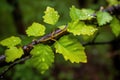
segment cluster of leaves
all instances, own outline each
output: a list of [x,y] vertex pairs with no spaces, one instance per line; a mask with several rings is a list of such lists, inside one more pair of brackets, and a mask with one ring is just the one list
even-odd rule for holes
[[6,58],[6,62],[12,62],[18,58],[19,58],[24,54],[22,48],[21,47],[17,47],[15,46],[21,43],[21,39],[19,37],[15,37],[13,36],[11,37],[10,37],[1,41],[0,44],[7,47],[8,49],[7,48],[5,52]]
[[[41,43],[34,46],[30,53],[32,56],[32,58],[30,60],[31,64],[35,67],[42,73],[43,73],[51,66],[54,61],[54,51],[53,51],[54,49],[56,53],[58,53],[62,54],[65,60],[68,60],[73,63],[77,63],[81,62],[86,63],[87,61],[87,57],[85,53],[85,47],[83,47],[81,43],[77,40],[76,35],[79,36],[79,35],[86,36],[86,35],[90,37],[95,33],[98,29],[95,24],[86,24],[85,21],[88,20],[96,19],[99,26],[102,26],[108,23],[110,23],[111,28],[114,34],[117,36],[120,34],[120,28],[116,28],[120,26],[120,22],[116,17],[112,17],[109,13],[100,11],[96,12],[96,14],[96,16],[93,15],[95,12],[94,10],[88,9],[79,9],[74,6],[73,5],[70,9],[70,12],[71,22],[69,22],[67,27],[67,31],[70,34],[62,36],[59,40],[52,39],[52,34],[51,36],[51,40],[53,40],[56,42],[52,45],[49,45]],[[7,48],[5,52],[6,58],[6,62],[12,62],[17,59],[21,57],[24,53],[23,49],[20,47],[19,47],[21,43],[21,39],[18,37],[13,36],[1,41],[0,44],[4,46],[7,46],[8,50]],[[29,38],[29,36],[40,37],[45,35],[46,27],[42,24],[35,22],[25,31]],[[43,17],[45,23],[52,25],[56,25],[56,24],[58,21],[60,16],[57,11],[53,10],[55,9],[51,7],[47,7],[46,11],[44,12],[45,14]],[[61,25],[60,29],[64,29],[62,28],[66,26]]]

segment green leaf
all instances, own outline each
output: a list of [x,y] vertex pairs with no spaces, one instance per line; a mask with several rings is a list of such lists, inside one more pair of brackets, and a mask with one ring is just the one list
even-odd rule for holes
[[21,43],[21,39],[18,37],[12,36],[10,37],[5,39],[0,42],[1,45],[6,46],[9,48],[10,47],[16,46],[17,45]]
[[29,27],[28,28],[26,31],[27,35],[30,36],[37,36],[35,37],[39,36],[43,36],[45,33],[45,26],[41,24],[35,22]]
[[55,44],[56,52],[62,54],[65,59],[65,60],[69,60],[73,63],[76,62],[77,63],[82,62],[86,63],[87,61],[86,55],[84,51],[84,47],[75,39],[73,38],[69,38],[72,36],[67,36],[69,35],[65,36],[64,35],[61,39],[60,37],[60,40],[55,42]]
[[88,35],[89,36],[94,34],[94,32],[98,29],[93,26],[89,25],[85,25],[85,23],[83,22],[81,22],[78,20],[75,21],[68,24],[68,30],[67,28],[68,32],[74,33],[72,34],[77,35]]
[[101,26],[108,23],[112,20],[112,16],[107,12],[98,11],[96,15],[97,15],[97,20],[99,25]]
[[17,59],[21,57],[24,53],[22,49],[23,48],[11,47],[5,51],[6,58],[6,62],[12,62]]
[[93,10],[89,9],[81,9],[81,10],[74,7],[76,6],[72,6],[72,8],[70,8],[70,16],[72,19],[73,20],[78,20],[76,19],[83,20],[89,20],[93,18],[95,16],[92,16],[94,12]]
[[112,30],[116,37],[117,36],[120,34],[120,22],[115,16],[111,22],[110,26]]
[[55,8],[47,7],[46,11],[44,12],[45,14],[43,17],[45,23],[51,24],[52,25],[56,24],[59,18],[59,16],[58,12],[53,9]]
[[62,25],[57,27],[62,30],[63,29],[67,26],[66,25]]
[[32,59],[31,59],[33,66],[37,68],[41,73],[43,73],[51,66],[54,61],[54,54],[50,46],[45,45],[41,44],[34,46],[34,50],[33,48],[32,51],[29,53],[32,54]]
[[115,5],[120,4],[120,1],[116,0],[108,0],[106,1],[110,4],[108,5],[111,6]]

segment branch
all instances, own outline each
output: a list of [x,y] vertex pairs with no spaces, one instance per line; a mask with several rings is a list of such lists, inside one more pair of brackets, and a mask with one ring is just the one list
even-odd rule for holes
[[113,15],[120,15],[120,4],[115,6],[109,7],[103,10],[104,11],[108,12]]
[[31,55],[29,54],[31,50],[32,50],[34,45],[36,45],[40,43],[46,43],[52,40],[53,39],[57,39],[64,35],[68,33],[67,30],[67,25],[65,28],[61,30],[62,29],[58,29],[51,33],[44,36],[37,40],[32,41],[30,44],[23,46],[24,55],[19,59],[14,61],[15,62],[10,63],[6,63],[5,60],[5,55],[0,56],[0,67],[7,66],[5,65],[9,65],[8,68],[7,68],[0,74],[0,78],[3,78],[4,74],[10,69],[15,66],[15,65],[25,61],[25,60],[29,59]]
[[0,57],[0,61],[4,61],[5,59],[5,55],[1,55]]
[[[24,52],[24,54],[21,58],[31,55],[29,54],[31,50],[32,50],[34,45],[36,45],[40,43],[44,43],[49,44],[50,41],[51,43],[52,39],[57,39],[64,35],[68,33],[67,30],[67,25],[65,28],[61,30],[62,29],[58,29],[53,32],[46,35],[37,40],[32,41],[31,43],[22,47]],[[5,62],[5,58],[6,56],[5,55],[1,55],[0,58],[0,67],[1,67],[8,65],[13,63],[7,63]],[[3,65],[3,63],[4,63],[4,64]]]
[[[31,55],[30,54],[31,49],[32,50],[34,45],[36,45],[40,43],[49,44],[51,44],[52,41],[52,45],[54,41],[52,40],[54,39],[58,39],[62,36],[66,34],[70,34],[67,32],[67,25],[65,28],[61,30],[62,29],[58,29],[54,31],[53,32],[46,35],[37,40],[32,41],[31,43],[22,47],[24,52],[24,54],[20,59],[13,61],[15,62],[6,63],[5,60],[5,55],[1,55],[0,58],[0,67],[6,66],[9,65],[7,69],[2,72],[0,76],[2,76],[10,69],[17,64],[18,64],[25,61],[25,60],[29,59]],[[117,15],[120,15],[118,14],[117,13],[116,11],[118,10],[118,13],[120,13],[120,5],[115,6],[109,7],[106,9],[103,10],[106,11],[110,13],[110,14],[114,14],[115,13]],[[114,42],[112,41],[108,42],[98,42],[94,43],[96,42],[91,42],[84,44],[83,45],[83,46],[94,45],[95,45],[110,44]]]
[[11,64],[12,63],[7,63],[5,60],[6,55],[5,57],[5,55],[0,55],[0,67],[4,67],[3,66]]
[[13,63],[8,66],[10,67],[8,67],[0,74],[0,78],[3,79],[4,78],[4,74],[14,66],[17,64],[21,64],[20,63],[25,61],[31,57],[30,55],[28,56],[27,56],[23,58],[19,59],[21,60],[16,61]]

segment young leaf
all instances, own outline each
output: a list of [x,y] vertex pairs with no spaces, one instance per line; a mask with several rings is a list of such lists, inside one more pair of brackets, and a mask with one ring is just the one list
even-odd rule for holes
[[104,12],[101,11],[97,12],[96,16],[97,14],[97,20],[99,25],[101,26],[105,24],[110,22],[112,20],[112,16],[107,12]]
[[68,24],[68,30],[67,28],[68,32],[74,33],[72,34],[77,35],[88,35],[89,36],[94,34],[94,32],[98,29],[93,26],[89,25],[85,25],[85,23],[83,22],[81,22],[78,20],[75,21]]
[[92,16],[94,12],[93,10],[89,9],[81,9],[81,10],[74,7],[76,6],[72,6],[72,8],[70,8],[70,16],[72,19],[73,20],[78,20],[76,19],[83,20],[89,20],[93,18],[93,16]]
[[106,1],[110,4],[108,5],[111,6],[115,5],[120,4],[120,1],[116,0],[108,0]]
[[45,33],[45,26],[41,24],[35,22],[29,27],[28,28],[26,31],[27,35],[30,36],[37,36],[35,37],[39,36],[43,36]]
[[42,73],[44,73],[51,65],[54,61],[54,54],[50,46],[45,45],[41,44],[37,45],[33,48],[35,49],[31,49],[33,50],[29,53],[33,55],[31,56],[33,56],[31,60],[33,65],[35,66],[33,67],[35,67]]
[[11,47],[5,51],[6,58],[6,62],[12,62],[17,59],[21,57],[24,53],[22,49],[23,48]]
[[57,27],[60,29],[64,29],[66,26],[66,25],[62,25]]
[[5,39],[0,42],[1,45],[6,46],[9,48],[17,45],[21,43],[21,39],[18,37],[12,36],[10,37]]
[[115,16],[111,22],[110,26],[112,30],[116,37],[117,36],[120,34],[120,22]]
[[45,14],[43,17],[45,23],[51,24],[52,25],[56,24],[57,20],[58,22],[59,16],[58,12],[53,9],[55,8],[47,7],[46,11],[44,12]]
[[73,63],[76,62],[77,63],[82,62],[86,63],[87,61],[86,55],[84,51],[84,47],[75,39],[73,38],[69,38],[72,36],[68,35],[70,36],[66,35],[68,36],[62,36],[64,37],[60,38],[60,40],[55,42],[55,44],[56,52],[62,54],[65,59],[65,60],[69,60]]

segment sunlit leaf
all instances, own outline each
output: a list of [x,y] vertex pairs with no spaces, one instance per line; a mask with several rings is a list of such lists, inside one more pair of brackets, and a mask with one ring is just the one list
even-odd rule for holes
[[97,12],[96,16],[97,14],[97,20],[99,25],[101,26],[108,23],[112,20],[112,16],[107,12],[104,12],[101,11]]
[[27,35],[30,36],[43,36],[45,33],[45,26],[41,24],[35,22],[29,27],[28,28],[26,31]]
[[58,22],[59,16],[58,12],[53,9],[55,8],[47,7],[46,11],[44,12],[45,14],[43,17],[45,23],[52,24],[52,25],[56,24],[57,20]]
[[116,0],[107,0],[107,2],[108,2],[110,6],[120,4],[120,1]]
[[67,28],[68,32],[74,33],[72,34],[77,35],[88,35],[89,36],[94,34],[94,32],[98,29],[96,28],[95,27],[91,25],[87,25],[83,22],[81,22],[78,20],[73,22],[72,22],[68,24],[68,30]]
[[70,16],[72,19],[73,20],[78,20],[76,19],[83,20],[89,20],[93,18],[95,16],[92,16],[94,12],[93,10],[89,9],[81,9],[81,10],[74,7],[76,6],[72,6],[72,8],[70,8]]
[[120,34],[120,22],[115,16],[111,22],[110,26],[114,34],[117,36]]
[[33,48],[31,52],[30,52],[32,55],[32,59],[31,59],[33,66],[37,68],[41,73],[43,73],[51,66],[54,61],[54,54],[50,46],[45,45],[41,44],[37,45],[34,47],[34,50]]
[[13,36],[9,37],[1,41],[0,44],[4,46],[11,47],[15,46],[21,43],[21,39],[18,37]]
[[62,25],[57,27],[60,29],[64,29],[66,26],[66,25]]
[[6,58],[6,62],[12,62],[17,59],[21,57],[24,53],[22,48],[12,47],[11,47],[5,51]]
[[77,63],[82,62],[86,63],[87,61],[86,55],[84,51],[85,48],[75,39],[70,36],[66,35],[68,36],[62,36],[64,37],[60,38],[60,40],[55,42],[55,44],[56,52],[62,54],[65,60],[70,60],[73,64],[74,62]]

